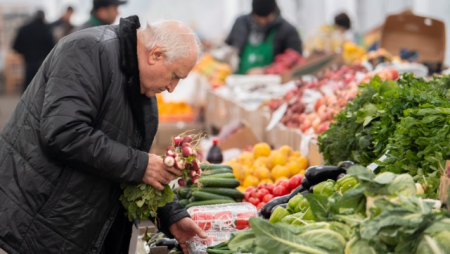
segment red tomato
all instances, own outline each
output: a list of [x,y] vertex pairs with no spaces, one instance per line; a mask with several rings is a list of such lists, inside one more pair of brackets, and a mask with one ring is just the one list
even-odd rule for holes
[[288,184],[289,182],[289,189],[292,190],[293,190],[298,187],[301,183],[304,177],[303,175],[299,174],[292,176],[289,181]]
[[243,213],[239,213],[235,216],[237,216],[237,220],[235,221],[236,225],[236,229],[240,230],[243,229],[249,228],[249,218],[252,217],[257,216],[252,212],[241,212]]
[[260,198],[259,197],[259,190],[258,189],[254,189],[254,190],[250,192],[250,197]]
[[289,181],[287,180],[279,180],[281,181],[277,182],[276,186],[284,186],[289,192]]
[[247,187],[248,188],[244,191],[246,192],[250,192],[256,189],[255,187],[251,186]]
[[285,187],[281,185],[274,187],[273,195],[276,197],[278,196],[282,196],[288,194],[288,189]]
[[212,214],[207,212],[197,212],[192,215],[192,218],[199,226],[201,228],[205,231],[209,230],[211,227],[211,222],[213,218]]
[[251,192],[247,192],[247,190],[244,195],[244,201],[245,199],[247,202],[250,197]]
[[267,183],[269,184],[265,184],[267,185],[265,186],[267,190],[271,193],[272,193],[275,186],[275,185],[271,183]]
[[226,225],[231,225],[232,221],[232,212],[230,211],[223,211],[219,212],[218,211],[215,215],[214,213],[213,219],[216,221],[221,221]]
[[266,203],[264,202],[260,202],[257,206],[257,210],[259,211]]
[[262,200],[262,202],[265,202],[266,203],[273,199],[275,197],[271,194],[267,194],[267,196],[266,194]]
[[266,189],[260,189],[258,190],[258,194],[257,196],[260,201],[262,201],[265,195],[270,194],[270,192]]
[[254,205],[255,206],[257,206],[260,202],[260,200],[256,197],[250,197],[248,201],[250,203]]

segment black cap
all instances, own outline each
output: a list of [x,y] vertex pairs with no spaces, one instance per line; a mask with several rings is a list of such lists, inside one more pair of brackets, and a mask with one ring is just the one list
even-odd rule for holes
[[252,3],[252,14],[265,17],[272,13],[276,11],[277,7],[276,0],[253,0]]
[[102,7],[106,7],[112,5],[116,5],[116,6],[124,4],[128,3],[126,2],[128,1],[120,0],[93,0],[93,9],[96,10]]

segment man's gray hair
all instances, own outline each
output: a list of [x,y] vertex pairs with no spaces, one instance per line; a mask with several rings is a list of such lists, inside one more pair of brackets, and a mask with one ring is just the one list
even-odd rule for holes
[[179,21],[173,20],[166,20],[148,24],[145,29],[141,30],[144,34],[145,42],[145,46],[147,50],[151,50],[156,46],[160,46],[164,52],[167,58],[167,62],[170,63],[178,59],[192,55],[194,49],[196,52],[198,61],[202,53],[202,45],[197,35],[185,24]]

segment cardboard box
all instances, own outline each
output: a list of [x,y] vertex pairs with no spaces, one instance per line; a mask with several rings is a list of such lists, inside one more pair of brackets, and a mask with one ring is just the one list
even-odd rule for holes
[[320,165],[324,165],[323,155],[319,152],[319,148],[316,141],[312,140],[311,140],[309,144],[309,151],[308,158],[310,167],[311,166]]
[[450,173],[450,160],[447,160],[446,163],[444,172],[446,173],[442,175],[440,179],[439,190],[439,199],[442,203],[446,205],[447,209],[450,210],[449,204],[448,202],[450,187],[450,179],[447,175],[449,171]]
[[442,21],[432,18],[414,15],[410,12],[405,12],[400,14],[388,16],[383,26],[381,34],[380,48],[384,48],[393,55],[400,55],[401,50],[405,49],[417,52],[418,57],[416,62],[425,63],[438,63],[442,64],[444,61],[446,40],[445,25]]
[[238,129],[232,133],[227,137],[219,142],[219,147],[223,150],[231,149],[234,148],[243,149],[248,147],[249,146],[253,146],[261,141],[259,141],[259,140],[248,125],[243,124],[241,128]]

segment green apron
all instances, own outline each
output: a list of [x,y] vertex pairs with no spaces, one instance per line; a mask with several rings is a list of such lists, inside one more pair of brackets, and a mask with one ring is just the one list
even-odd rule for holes
[[273,41],[276,33],[276,29],[272,29],[265,41],[264,41],[257,45],[251,45],[248,41],[242,53],[239,65],[238,74],[246,74],[249,69],[256,67],[261,67],[269,65],[273,62]]

